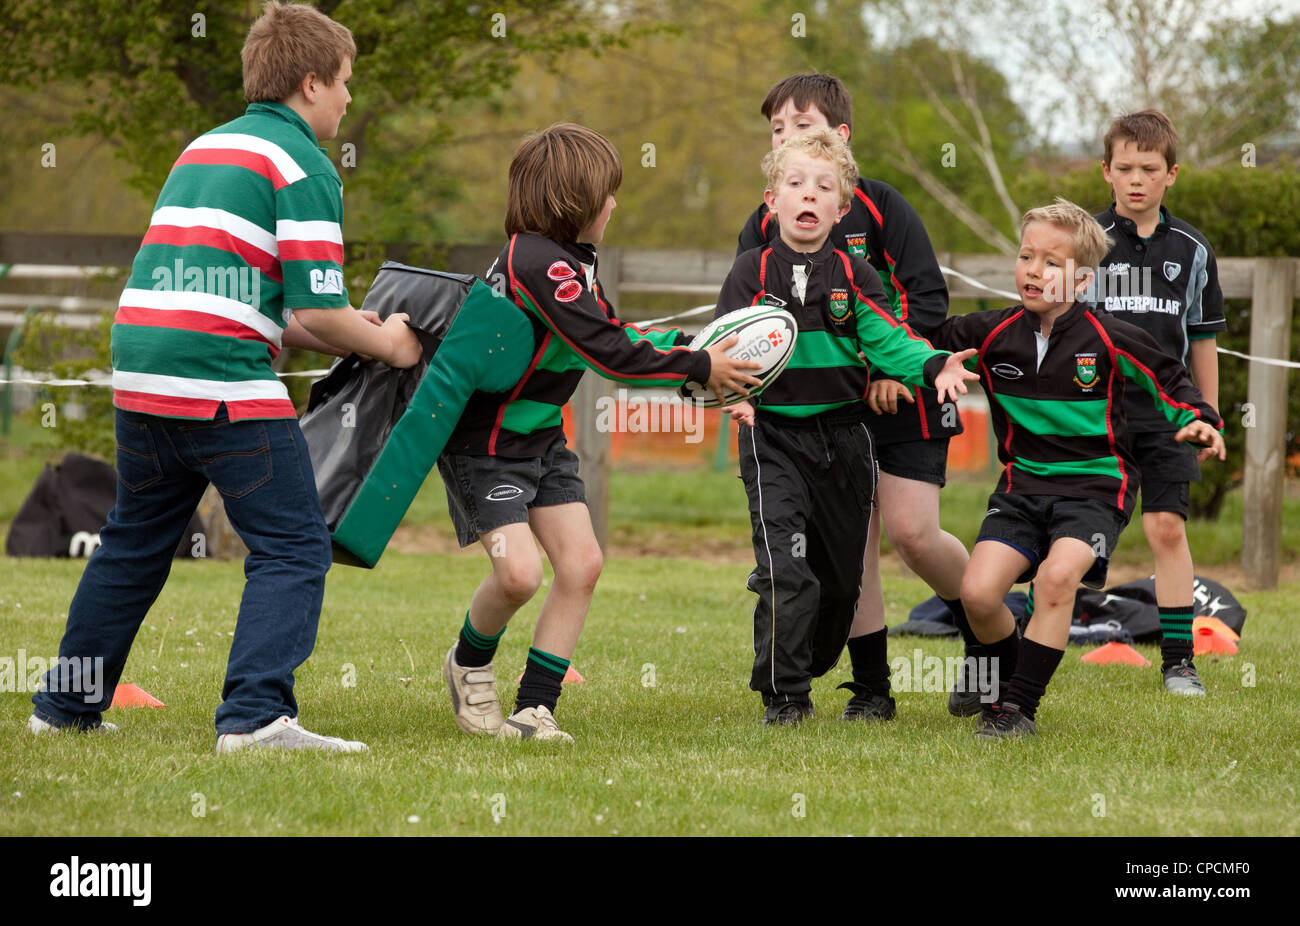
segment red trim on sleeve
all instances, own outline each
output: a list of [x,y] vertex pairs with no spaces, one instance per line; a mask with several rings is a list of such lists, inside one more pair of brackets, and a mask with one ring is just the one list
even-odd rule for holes
[[[991,410],[995,407],[993,400],[995,393],[992,384],[992,376],[986,364],[987,349],[998,334],[1023,315],[1025,310],[1023,308],[999,324],[986,337],[978,350],[979,366],[984,372],[983,380],[990,403]],[[1006,480],[1006,488],[1009,493],[1012,482],[1012,468],[1014,456],[1011,450],[1014,428],[1012,419],[999,402],[995,404],[1007,422],[1007,434],[1003,446],[1009,459],[1004,468],[1004,476]]]
[[1109,449],[1115,458],[1121,474],[1120,486],[1116,505],[1122,512],[1125,508],[1124,503],[1128,479],[1128,475],[1123,463],[1123,458],[1117,451],[1114,428],[1112,424],[1113,392],[1114,381],[1118,371],[1118,365],[1116,348],[1101,324],[1089,311],[1083,314],[1090,321],[1108,350],[1111,368],[1108,377],[1107,392],[1106,423]]

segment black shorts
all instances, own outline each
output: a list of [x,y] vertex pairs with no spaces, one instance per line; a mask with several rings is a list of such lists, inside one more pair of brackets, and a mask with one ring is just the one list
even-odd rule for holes
[[949,439],[944,437],[927,440],[919,440],[876,446],[877,461],[881,471],[896,477],[935,484],[942,488],[946,483],[946,467]]
[[579,459],[567,446],[561,434],[551,443],[543,457],[525,459],[494,456],[445,454],[438,459],[438,467],[447,491],[448,507],[461,547],[471,546],[481,536],[507,524],[527,523],[529,509],[586,501],[584,485],[579,475]]
[[1129,520],[1123,512],[1100,500],[1038,495],[1031,496],[994,493],[989,498],[989,508],[976,541],[994,540],[1007,544],[1029,559],[1031,566],[1016,582],[1030,582],[1055,541],[1062,538],[1075,538],[1092,546],[1098,557],[1081,582],[1091,588],[1101,588],[1105,585],[1110,552],[1114,550],[1120,533]]
[[1195,446],[1174,440],[1174,431],[1160,431],[1129,434],[1129,447],[1140,469],[1140,488],[1143,513],[1174,512],[1187,520],[1189,501],[1189,482],[1200,480],[1200,470]]

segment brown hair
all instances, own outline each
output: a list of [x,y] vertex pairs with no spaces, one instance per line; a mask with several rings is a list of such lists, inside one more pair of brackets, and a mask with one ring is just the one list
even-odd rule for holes
[[1171,168],[1177,163],[1178,135],[1170,119],[1164,114],[1156,110],[1145,110],[1135,113],[1121,115],[1112,122],[1104,138],[1103,164],[1110,167],[1113,149],[1116,142],[1131,141],[1141,151],[1157,151],[1165,157],[1166,169]]
[[586,127],[571,123],[560,123],[525,138],[516,151],[509,168],[509,186],[505,228],[506,234],[532,233],[559,241],[576,241],[578,234],[598,217],[607,200],[621,185],[622,169],[619,153],[606,138]]
[[792,100],[799,111],[806,112],[810,104],[814,105],[826,118],[832,130],[843,124],[852,129],[852,106],[849,92],[841,80],[831,74],[796,74],[781,80],[770,89],[760,109],[765,119],[771,119],[772,114],[780,110],[788,100]]
[[306,75],[314,72],[325,84],[332,84],[341,70],[345,58],[355,60],[357,49],[350,30],[308,5],[268,0],[261,16],[251,27],[241,52],[244,94],[246,102],[283,102],[293,95]]
[[1020,230],[1022,241],[1026,227],[1034,222],[1043,222],[1070,233],[1073,241],[1074,258],[1077,269],[1094,272],[1113,244],[1113,240],[1091,214],[1072,202],[1058,196],[1053,204],[1032,209],[1023,214]]
[[829,128],[819,127],[806,133],[790,138],[776,149],[768,152],[763,159],[762,166],[767,178],[768,188],[775,191],[779,185],[790,156],[797,153],[831,162],[835,167],[839,182],[840,194],[839,205],[841,209],[851,201],[858,177],[857,165],[847,144],[841,135]]

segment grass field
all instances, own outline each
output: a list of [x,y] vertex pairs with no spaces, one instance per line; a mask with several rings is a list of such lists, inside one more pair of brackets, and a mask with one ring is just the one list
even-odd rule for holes
[[[761,728],[758,697],[747,690],[752,595],[743,589],[747,566],[668,559],[613,560],[607,565],[574,663],[588,681],[566,687],[558,716],[577,741],[572,747],[467,738],[453,724],[439,668],[483,564],[469,556],[389,554],[373,573],[338,566],[331,574],[317,647],[296,685],[305,726],[368,741],[372,751],[360,756],[253,754],[216,757],[212,727],[241,577],[238,563],[181,563],[141,632],[124,676],[167,702],[165,710],[112,710],[119,736],[28,738],[22,725],[31,708],[26,693],[0,693],[0,834],[655,834],[1296,834],[1300,642],[1293,633],[1300,585],[1241,597],[1250,611],[1239,656],[1199,662],[1211,697],[1180,701],[1163,693],[1156,669],[1097,668],[1078,662],[1081,649],[1071,647],[1039,713],[1040,735],[1021,743],[981,744],[970,736],[971,723],[947,716],[942,692],[900,692],[898,720],[882,727],[842,723],[844,664],[813,686],[819,716],[797,729]],[[0,656],[54,654],[81,563],[7,559],[0,601]],[[501,645],[502,693],[511,698],[537,609],[534,603],[519,614]],[[928,593],[919,581],[886,578],[890,621]],[[958,643],[895,637],[890,657],[958,655]]]

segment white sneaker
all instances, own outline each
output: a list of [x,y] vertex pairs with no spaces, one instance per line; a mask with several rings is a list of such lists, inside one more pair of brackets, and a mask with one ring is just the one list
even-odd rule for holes
[[573,742],[572,736],[560,729],[549,709],[544,706],[526,708],[516,712],[505,720],[499,735],[505,738],[548,740],[564,742]]
[[[57,733],[69,728],[54,725],[45,721],[34,714],[29,717],[27,724],[28,731],[35,736]],[[82,730],[76,729],[75,732],[82,732],[102,734],[113,734],[119,732],[118,726],[110,722],[102,721],[99,727]]]
[[250,733],[242,734],[231,733],[219,735],[217,743],[217,754],[224,754],[247,748],[310,749],[333,752],[358,752],[369,751],[365,743],[317,734],[300,727],[296,718],[281,716],[264,727]]
[[457,646],[453,645],[446,658],[444,665],[444,674],[451,699],[457,725],[467,734],[496,734],[500,731],[504,721],[495,687],[495,679],[492,664],[480,667],[461,667],[454,659]]

